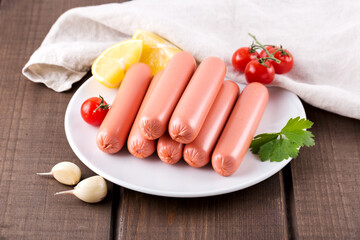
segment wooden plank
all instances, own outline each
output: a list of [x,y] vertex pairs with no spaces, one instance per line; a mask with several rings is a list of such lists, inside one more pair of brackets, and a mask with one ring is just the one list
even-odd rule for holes
[[56,93],[41,84],[35,84],[22,77],[21,70],[33,51],[37,49],[51,26],[60,15],[69,8],[83,5],[104,3],[109,1],[83,1],[71,0],[55,1],[1,0],[0,27],[0,134],[0,237],[6,239],[74,239],[78,238],[89,239],[105,239],[111,236],[111,222],[112,187],[109,183],[110,193],[103,203],[93,205],[84,203],[70,195],[54,196],[55,192],[71,188],[61,184],[50,178],[39,177],[34,173],[50,170],[53,165],[62,161],[72,161],[79,165],[83,173],[83,178],[95,175],[81,163],[75,156],[67,142],[64,130],[64,116],[67,105],[72,95],[80,84],[75,84],[73,90],[65,93]]
[[288,239],[285,204],[283,191],[280,185],[280,173],[261,183],[247,189],[224,195],[204,198],[191,198],[185,199],[161,197],[144,194],[125,189],[120,192],[120,206],[117,219],[117,226],[115,230],[115,235],[117,239],[265,239]]
[[343,117],[323,111],[305,104],[308,118],[315,123],[312,129],[316,140],[316,146],[302,149],[298,159],[291,162],[291,168],[293,187],[293,206],[294,236],[298,239],[360,239],[360,163],[360,121],[353,119]]

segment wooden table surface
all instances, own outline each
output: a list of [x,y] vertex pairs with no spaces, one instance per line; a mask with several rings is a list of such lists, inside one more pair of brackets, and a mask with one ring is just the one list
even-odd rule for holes
[[321,110],[304,103],[308,118],[316,123],[312,129],[316,140],[316,146],[309,148],[302,148],[297,159],[272,177],[247,189],[219,196],[190,199],[171,198],[154,196],[137,192],[109,183],[109,192],[105,200],[98,204],[87,204],[71,196],[55,197],[54,193],[60,190],[69,188],[53,180],[35,175],[36,172],[47,170],[57,163],[63,161],[72,161],[79,165],[85,177],[94,175],[74,154],[66,139],[64,129],[64,116],[67,105],[73,94],[89,75],[81,81],[75,84],[71,90],[63,93],[57,93],[47,88],[42,84],[36,84],[27,80],[21,73],[22,68],[32,54],[39,46],[52,25],[63,12],[74,7],[106,3],[112,0],[0,0],[0,198],[0,239],[189,239],[360,239],[360,121],[344,117]]

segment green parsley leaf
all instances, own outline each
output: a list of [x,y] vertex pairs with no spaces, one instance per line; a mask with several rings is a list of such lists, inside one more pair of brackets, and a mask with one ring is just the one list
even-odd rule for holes
[[314,137],[312,133],[310,131],[306,131],[297,129],[296,130],[286,131],[282,131],[282,134],[286,136],[286,138],[292,140],[290,141],[294,142],[300,146],[313,146],[315,143],[313,137]]
[[279,135],[279,133],[274,133],[270,134],[264,133],[266,134],[262,134],[255,136],[251,143],[250,147],[252,152],[255,154],[258,154],[259,151],[261,146],[270,141],[277,138]]
[[251,151],[255,154],[259,154],[261,161],[265,161],[267,160],[279,162],[290,157],[292,158],[296,158],[298,154],[299,148],[303,146],[311,146],[315,145],[314,136],[310,131],[306,130],[307,128],[311,128],[314,123],[310,121],[305,119],[300,119],[300,116],[295,118],[290,118],[287,123],[279,133],[265,133],[255,136],[250,146]]
[[311,128],[313,124],[314,123],[310,121],[303,118],[304,119],[300,119],[299,115],[298,117],[294,118],[290,118],[285,126],[281,131],[281,132],[285,131],[300,130]]
[[266,161],[266,160],[270,159],[270,162],[280,162],[285,159],[288,159],[289,157],[296,158],[298,154],[298,146],[296,143],[292,142],[287,139],[281,138],[283,139],[275,139],[270,141],[262,146],[259,151],[259,156],[262,161]]

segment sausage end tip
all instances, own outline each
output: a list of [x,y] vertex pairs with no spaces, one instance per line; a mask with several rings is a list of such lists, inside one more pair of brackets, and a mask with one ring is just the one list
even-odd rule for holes
[[108,136],[109,135],[103,132],[101,132],[97,135],[96,142],[96,143],[99,149],[104,152],[106,153],[110,153],[111,154],[116,153],[121,150],[122,147],[118,140],[115,138]]
[[157,149],[158,155],[161,160],[162,161],[168,164],[174,164],[178,162],[181,159],[182,155],[182,154],[170,148],[168,148],[164,146]]
[[237,169],[237,167],[233,165],[234,161],[221,155],[222,154],[217,154],[212,157],[212,165],[214,170],[219,174],[226,177],[232,175]]
[[193,148],[186,148],[183,153],[183,157],[185,161],[186,162],[191,166],[197,168],[199,168],[205,166],[210,161],[210,157],[204,152]]
[[171,138],[175,141],[183,144],[187,144],[191,143],[194,139],[195,138],[192,133],[194,131],[191,131],[189,126],[188,125],[188,124],[183,123],[176,120],[170,120],[169,129],[169,134]]
[[148,120],[150,119],[141,119],[139,123],[139,127],[141,131],[145,138],[146,138],[149,140],[154,140],[160,137],[164,132],[162,128],[161,123],[156,119]]
[[143,141],[135,140],[129,140],[128,143],[128,149],[130,153],[134,156],[138,158],[145,158],[151,155],[155,150],[155,143],[153,142],[152,141],[147,144]]

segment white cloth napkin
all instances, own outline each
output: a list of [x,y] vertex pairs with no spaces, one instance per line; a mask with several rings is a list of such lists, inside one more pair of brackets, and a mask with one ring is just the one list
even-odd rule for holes
[[251,45],[252,40],[247,33],[253,33],[262,43],[282,45],[291,51],[296,63],[290,73],[276,76],[272,84],[292,91],[309,104],[345,116],[360,119],[360,14],[360,1],[292,1],[274,0],[269,2],[256,0],[228,0],[224,1],[208,0],[195,1],[191,0],[172,1],[160,0],[147,1],[139,0],[118,4],[109,4],[71,9],[63,14],[55,23],[39,48],[34,53],[23,69],[23,74],[34,82],[41,82],[58,92],[69,90],[73,83],[81,79],[89,70],[92,63],[99,53],[114,43],[127,39],[139,28],[154,32],[164,37],[190,53],[199,61],[210,56],[221,57],[228,65],[227,78],[240,82],[245,83],[244,75],[236,72],[231,64],[232,53],[238,48]]

